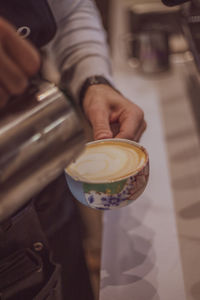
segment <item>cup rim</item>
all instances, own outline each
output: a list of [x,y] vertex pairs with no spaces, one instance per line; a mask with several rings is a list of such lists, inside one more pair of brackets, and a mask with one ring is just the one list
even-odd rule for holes
[[115,138],[112,138],[108,139],[102,139],[89,142],[85,144],[85,146],[93,144],[103,143],[108,142],[121,142],[127,144],[131,144],[141,149],[145,154],[145,160],[141,167],[137,169],[132,173],[119,179],[115,180],[104,181],[94,182],[84,180],[80,180],[76,179],[72,176],[66,171],[67,168],[65,168],[65,172],[67,175],[71,177],[74,181],[89,184],[107,184],[119,182],[123,180],[125,180],[131,177],[136,175],[144,169],[149,162],[149,156],[147,151],[144,146],[143,146],[136,142],[128,139]]

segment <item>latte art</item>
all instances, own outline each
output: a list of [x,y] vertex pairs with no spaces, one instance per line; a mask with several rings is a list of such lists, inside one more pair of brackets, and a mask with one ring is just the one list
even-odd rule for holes
[[107,142],[101,142],[87,145],[85,150],[79,158],[66,169],[67,173],[76,180],[93,183],[110,182],[120,180],[135,173],[145,162],[146,158],[145,152],[140,148],[128,143],[111,141]]

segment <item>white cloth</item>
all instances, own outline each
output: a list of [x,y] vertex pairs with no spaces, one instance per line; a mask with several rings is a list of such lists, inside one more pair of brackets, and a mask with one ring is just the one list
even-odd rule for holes
[[58,29],[55,37],[48,48],[53,54],[57,68],[62,75],[62,79],[71,92],[73,97],[77,100],[80,89],[84,81],[89,77],[95,75],[99,75],[103,76],[112,83],[111,70],[111,66],[105,32],[102,25],[99,13],[93,0],[49,0],[48,2],[56,21]]

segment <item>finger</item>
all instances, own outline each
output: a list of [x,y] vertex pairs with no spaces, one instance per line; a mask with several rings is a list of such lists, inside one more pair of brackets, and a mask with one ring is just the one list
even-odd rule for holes
[[5,54],[5,53],[1,46],[0,49],[0,81],[3,86],[7,91],[9,93],[12,95],[19,94],[23,92],[27,86],[28,84],[28,80],[25,75],[13,61],[11,61],[9,57]]
[[134,140],[137,142],[139,141],[141,137],[147,126],[146,121],[143,121],[143,122],[135,136]]
[[1,35],[1,39],[8,56],[15,61],[18,66],[28,75],[33,75],[38,71],[40,64],[40,58],[38,53],[34,47],[27,41],[17,35],[15,30],[11,25],[0,18],[0,27]]
[[113,135],[114,138],[119,132],[120,130],[120,124],[117,122],[112,122],[110,125]]
[[93,133],[95,141],[96,140],[101,139],[112,138],[113,136],[110,126],[109,121],[109,116],[108,112],[104,109],[98,108],[98,112],[95,111],[97,110],[90,111],[89,119],[93,128]]
[[1,87],[0,88],[0,109],[2,109],[6,104],[9,98],[9,96],[6,90]]
[[143,121],[144,120],[142,120],[138,118],[134,118],[133,115],[131,115],[127,117],[124,117],[122,121],[120,123],[120,130],[116,137],[117,138],[119,138],[130,139],[130,140],[134,139]]

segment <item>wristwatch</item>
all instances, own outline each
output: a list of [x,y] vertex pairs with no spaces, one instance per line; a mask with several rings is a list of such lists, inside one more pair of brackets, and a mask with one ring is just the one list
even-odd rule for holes
[[172,6],[179,5],[185,2],[190,1],[188,0],[162,0],[163,3],[168,6]]
[[80,90],[79,97],[81,105],[82,103],[82,102],[86,93],[87,89],[91,86],[94,85],[103,84],[107,85],[111,87],[116,91],[118,92],[109,81],[102,76],[98,75],[99,76],[92,76],[86,79],[82,86]]

